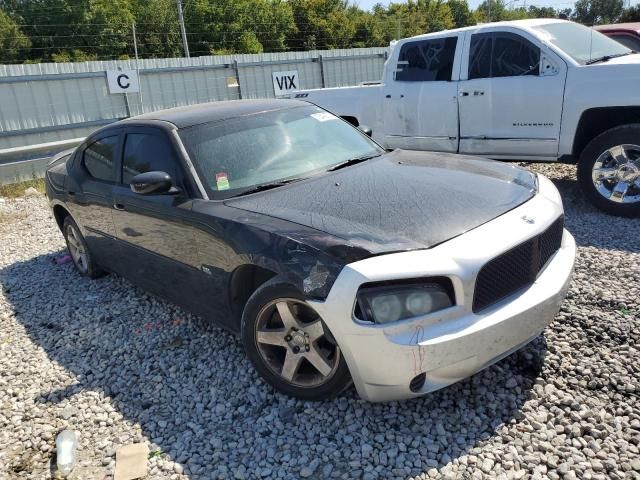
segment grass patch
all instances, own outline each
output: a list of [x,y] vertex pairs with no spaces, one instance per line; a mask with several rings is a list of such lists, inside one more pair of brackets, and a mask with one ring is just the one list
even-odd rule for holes
[[26,189],[32,187],[42,193],[45,192],[45,184],[44,179],[34,179],[26,181],[12,184],[4,185],[0,185],[0,197],[15,198],[23,196]]

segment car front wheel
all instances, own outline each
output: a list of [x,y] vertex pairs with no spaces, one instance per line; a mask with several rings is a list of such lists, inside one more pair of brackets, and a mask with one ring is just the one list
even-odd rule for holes
[[578,164],[578,177],[582,190],[592,203],[607,213],[620,216],[633,217],[640,215],[640,124],[634,124],[617,127],[609,130],[594,138],[587,146],[582,153]]
[[263,284],[249,299],[243,313],[242,324],[242,340],[248,357],[260,375],[272,386],[283,393],[307,400],[323,400],[339,394],[351,384],[351,380],[348,369],[337,343],[318,314],[295,288],[280,281],[276,278]]
[[104,273],[95,262],[84,238],[81,233],[79,228],[71,216],[67,216],[63,223],[63,234],[66,241],[68,250],[77,271],[82,275],[91,278],[97,278],[103,275]]

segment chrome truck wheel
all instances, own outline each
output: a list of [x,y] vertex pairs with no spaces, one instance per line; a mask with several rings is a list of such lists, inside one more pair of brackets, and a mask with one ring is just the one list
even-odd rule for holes
[[597,191],[605,198],[611,201],[621,203],[633,203],[640,202],[640,145],[626,144],[615,146],[604,151],[595,162],[592,171],[592,181]]
[[585,195],[595,206],[608,213],[621,216],[634,217],[640,215],[640,124],[631,124],[612,128],[599,135],[589,142],[580,155],[578,166],[578,180]]

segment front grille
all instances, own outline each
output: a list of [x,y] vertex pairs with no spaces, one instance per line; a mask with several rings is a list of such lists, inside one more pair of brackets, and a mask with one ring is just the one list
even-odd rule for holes
[[562,215],[546,230],[541,234],[532,238],[491,260],[483,266],[478,275],[476,281],[473,304],[473,312],[476,313],[494,304],[515,292],[533,283],[540,272],[547,262],[560,247],[562,239],[564,219]]

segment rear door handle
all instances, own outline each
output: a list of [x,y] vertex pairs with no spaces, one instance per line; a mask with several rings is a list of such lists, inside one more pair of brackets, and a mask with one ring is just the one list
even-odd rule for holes
[[475,96],[482,96],[484,95],[484,91],[474,91],[473,94]]
[[459,95],[460,97],[464,97],[469,96],[469,92],[461,91],[460,90]]
[[124,211],[125,209],[125,208],[124,204],[118,203],[114,203],[113,206],[114,209],[120,211]]

